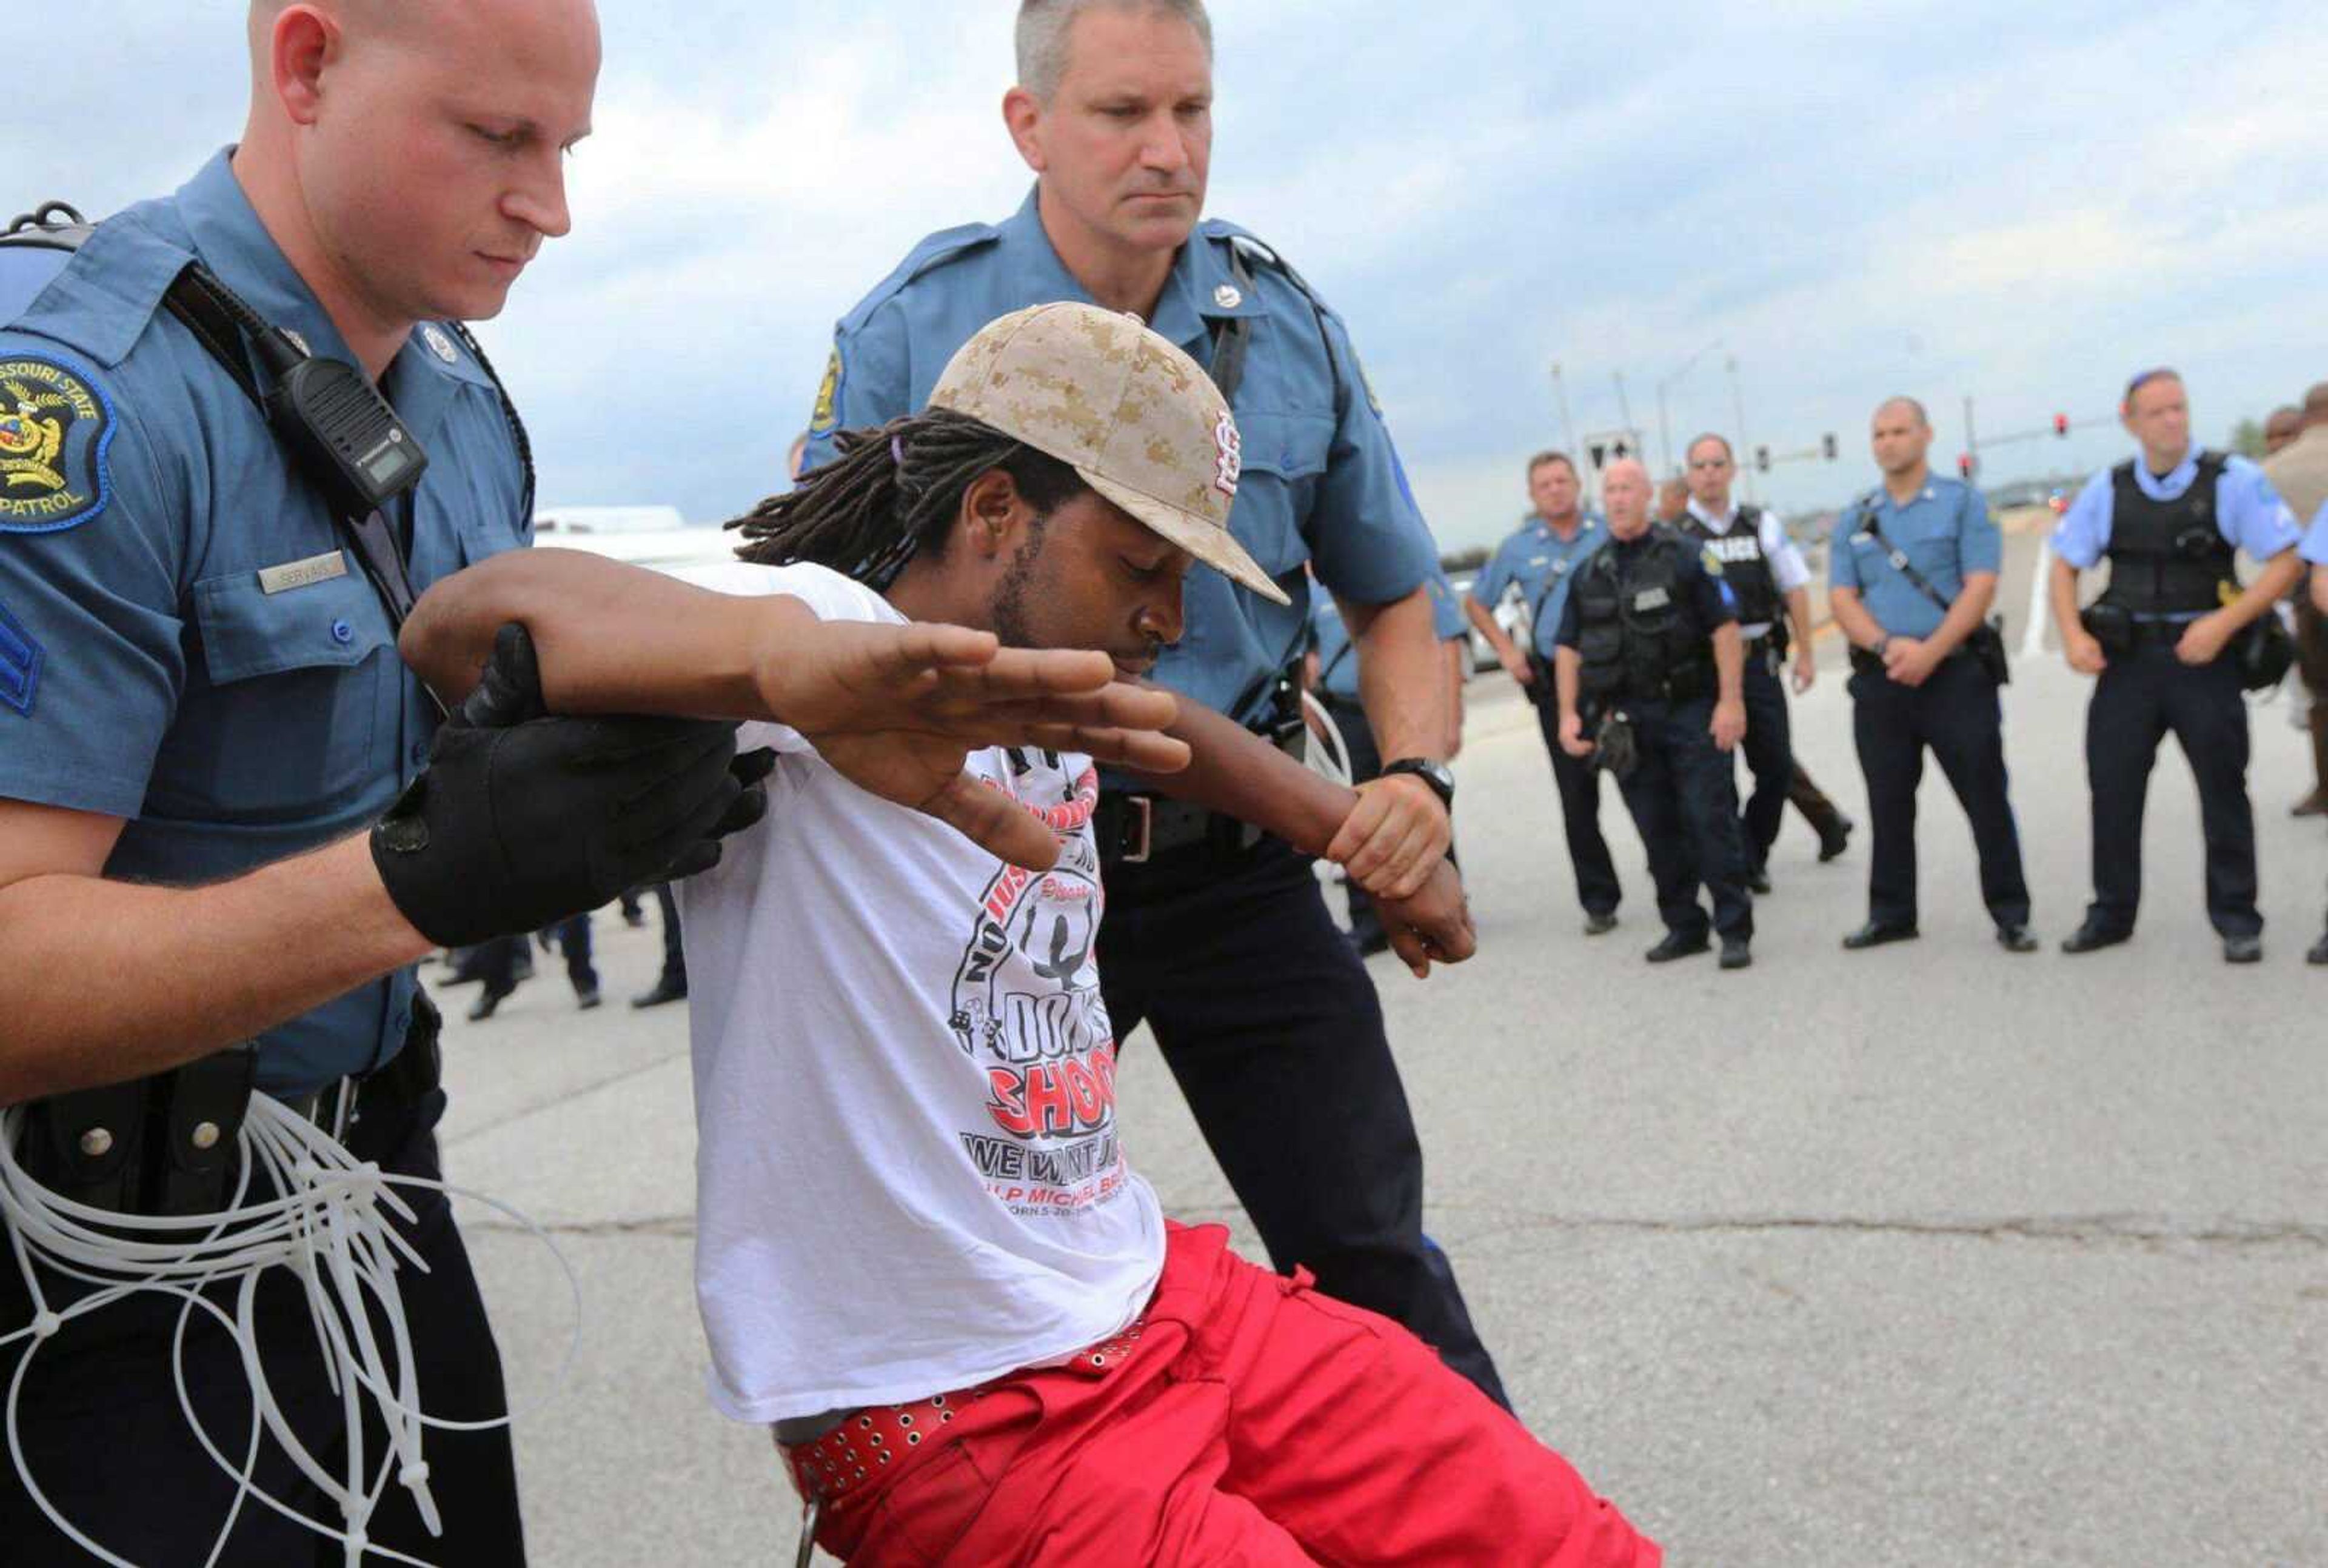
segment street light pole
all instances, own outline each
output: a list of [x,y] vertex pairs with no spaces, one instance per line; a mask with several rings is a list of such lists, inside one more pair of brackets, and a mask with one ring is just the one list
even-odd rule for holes
[[1669,474],[1675,471],[1671,460],[1671,442],[1666,398],[1667,390],[1684,379],[1707,354],[1725,346],[1723,340],[1717,339],[1698,350],[1676,371],[1657,383],[1657,390],[1658,402],[1661,442],[1666,467]]
[[1561,436],[1563,449],[1573,453],[1575,443],[1575,430],[1565,390],[1562,364],[1556,361],[1552,362],[1550,370],[1561,418]]
[[[1726,358],[1726,368],[1733,398],[1734,427],[1737,433],[1736,454],[1744,454],[1749,450],[1739,375],[1739,361],[1733,353]],[[1751,504],[1758,504],[1755,489],[1754,468],[1741,457],[1736,458],[1736,465],[1744,480],[1746,500]]]

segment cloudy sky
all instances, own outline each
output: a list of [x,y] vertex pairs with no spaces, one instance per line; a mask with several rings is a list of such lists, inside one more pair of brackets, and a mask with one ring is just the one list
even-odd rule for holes
[[[1534,447],[1622,425],[1616,375],[1656,455],[1661,381],[1676,444],[1702,427],[1736,435],[1731,360],[1750,443],[1800,450],[1837,431],[1844,461],[1780,465],[1760,493],[1790,509],[1839,501],[1866,483],[1865,415],[1894,390],[1921,396],[1937,416],[1939,465],[1953,462],[1970,395],[1984,435],[2107,417],[2126,372],[2156,361],[2184,368],[2205,439],[2328,377],[2328,137],[2321,134],[2328,52],[2315,2],[2169,6],[2079,0],[1816,0],[1612,7],[1452,0],[1216,0],[1218,113],[1211,207],[1274,242],[1349,320],[1431,519],[1449,549],[1497,538],[1522,510],[1521,463]],[[484,339],[530,418],[548,502],[672,502],[696,521],[723,518],[769,491],[813,397],[835,320],[926,231],[1010,212],[1029,180],[1000,128],[998,102],[1011,79],[1009,0],[863,0],[816,6],[768,0],[600,0],[608,45],[593,136],[573,164],[574,235],[548,248]],[[95,212],[174,187],[242,121],[241,0],[80,0],[45,9],[14,51],[0,210],[66,195]],[[2125,438],[2109,426],[1991,453],[1990,479],[2114,461]]]

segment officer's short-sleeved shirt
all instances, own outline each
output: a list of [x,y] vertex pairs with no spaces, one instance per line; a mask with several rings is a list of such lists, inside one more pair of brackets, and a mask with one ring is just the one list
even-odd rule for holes
[[1957,480],[1934,475],[1903,507],[1881,488],[1846,508],[1836,523],[1830,552],[1829,587],[1856,589],[1867,612],[1888,634],[1920,639],[1938,630],[1947,612],[1892,564],[1890,554],[1870,527],[1870,521],[1940,595],[1952,602],[1962,591],[1967,576],[2001,570],[2003,537],[1977,491]]
[[[312,486],[301,480],[247,395],[162,304],[164,289],[195,255],[269,320],[298,334],[318,356],[355,358],[259,222],[221,152],[172,198],[141,203],[108,221],[0,330],[0,797],[126,819],[107,877],[183,885],[226,878],[356,832],[379,815],[427,760],[435,711],[397,654],[388,616]],[[399,352],[380,386],[430,461],[408,508],[416,590],[474,561],[529,541],[516,447],[493,380],[448,332],[427,323]],[[402,1045],[415,985],[408,971],[354,991],[260,1038],[259,1086],[296,1094],[384,1060]]]
[[[1736,600],[1721,576],[1721,566],[1699,549],[1684,553],[1676,582],[1676,591],[1687,599],[1694,620],[1709,633],[1736,622]],[[1577,651],[1581,638],[1581,614],[1572,592],[1563,595],[1555,639],[1555,646]],[[1654,530],[1629,541],[1609,539],[1604,548],[1619,552],[1613,566],[1622,567],[1655,539]]]
[[[2258,465],[2242,456],[2230,455],[2216,483],[2214,514],[2218,529],[2227,542],[2257,559],[2267,559],[2297,544],[2303,527]],[[2115,493],[2113,471],[2106,469],[2091,477],[2057,524],[2050,541],[2056,556],[2080,570],[2093,568],[2106,556],[2111,540]],[[2165,476],[2154,475],[2138,458],[2132,475],[2139,490],[2155,502],[2173,502],[2186,493],[2199,475],[2199,452],[2195,447]],[[2194,611],[2164,618],[2186,620],[2204,612]]]
[[[1203,364],[1211,363],[1216,324],[1238,318],[1251,325],[1243,380],[1232,401],[1242,440],[1242,474],[1229,523],[1236,538],[1289,596],[1291,606],[1272,605],[1207,569],[1190,573],[1185,591],[1185,634],[1156,665],[1156,681],[1244,722],[1261,716],[1272,680],[1298,655],[1308,634],[1308,560],[1324,587],[1351,603],[1386,604],[1411,596],[1432,573],[1439,557],[1342,324],[1285,270],[1256,258],[1243,280],[1232,273],[1231,247],[1251,238],[1229,223],[1207,219],[1180,250],[1149,325]],[[932,235],[838,324],[834,349],[811,418],[808,467],[830,461],[837,429],[876,426],[922,408],[951,355],[992,319],[1035,304],[1091,300],[1050,245],[1033,196],[1000,225],[972,225]]]
[[[1329,594],[1320,593],[1312,596],[1310,618],[1312,650],[1319,660],[1319,687],[1322,692],[1339,701],[1355,704],[1360,701],[1358,658],[1339,606]],[[1425,585],[1432,606],[1435,634],[1441,643],[1468,638],[1469,629],[1453,589],[1442,570],[1436,569]]]
[[2323,503],[2303,537],[2298,547],[2302,559],[2315,565],[2328,565],[2328,503]]
[[1584,561],[1608,543],[1610,537],[1605,521],[1594,514],[1582,515],[1573,534],[1564,540],[1539,515],[1531,513],[1499,546],[1469,590],[1470,596],[1489,611],[1516,585],[1530,614],[1531,637],[1536,653],[1550,658],[1564,604],[1566,584]]

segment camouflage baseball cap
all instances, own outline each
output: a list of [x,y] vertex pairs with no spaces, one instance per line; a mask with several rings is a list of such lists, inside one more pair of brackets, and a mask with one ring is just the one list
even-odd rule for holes
[[930,396],[929,404],[972,418],[1070,465],[1099,494],[1192,556],[1272,602],[1289,604],[1289,597],[1234,538],[1227,523],[1241,470],[1241,439],[1225,398],[1191,357],[1130,316],[1083,303],[1053,303],[1019,310],[989,324],[952,358]]

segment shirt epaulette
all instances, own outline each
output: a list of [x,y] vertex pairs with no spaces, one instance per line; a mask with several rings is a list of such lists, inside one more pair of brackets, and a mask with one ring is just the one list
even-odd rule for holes
[[195,255],[191,244],[158,230],[146,218],[164,203],[142,202],[100,222],[42,294],[6,330],[43,336],[73,348],[102,370],[117,369],[146,333],[175,277]]
[[971,223],[938,231],[924,238],[888,276],[872,289],[838,324],[843,334],[861,324],[872,313],[919,278],[954,259],[996,242],[1001,237],[1000,229],[992,224]]
[[1223,241],[1241,250],[1250,258],[1280,274],[1318,309],[1332,314],[1330,307],[1277,248],[1241,226],[1224,219],[1211,218],[1200,221],[1198,234],[1207,239]]

